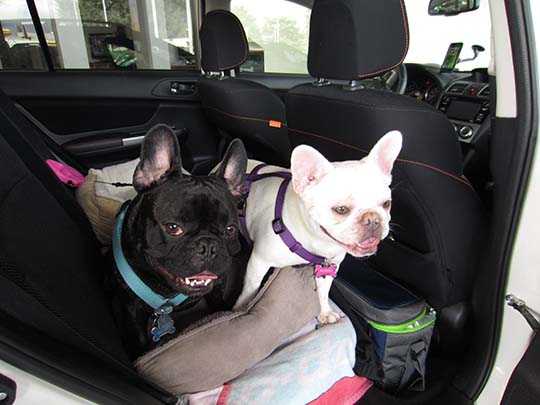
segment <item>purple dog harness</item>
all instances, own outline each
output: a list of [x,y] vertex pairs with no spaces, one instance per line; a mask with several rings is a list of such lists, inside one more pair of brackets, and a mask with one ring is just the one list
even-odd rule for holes
[[260,170],[269,165],[262,163],[254,168],[251,172],[247,174],[244,181],[243,194],[243,198],[239,208],[239,216],[242,233],[250,244],[253,243],[249,235],[246,222],[246,211],[247,199],[253,182],[270,177],[278,177],[283,179],[278,190],[274,211],[274,219],[272,222],[272,228],[275,234],[279,235],[284,244],[288,247],[290,251],[305,260],[310,264],[315,266],[315,274],[317,278],[328,276],[335,278],[337,274],[335,264],[329,264],[326,258],[317,255],[305,249],[302,245],[293,235],[283,222],[282,216],[285,197],[288,186],[291,180],[291,173],[282,171],[258,174]]

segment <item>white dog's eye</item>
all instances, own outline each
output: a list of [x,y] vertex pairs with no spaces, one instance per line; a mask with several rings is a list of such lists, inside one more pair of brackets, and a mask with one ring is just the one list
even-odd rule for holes
[[336,206],[338,207],[333,207],[333,209],[337,214],[341,215],[345,215],[349,213],[350,211],[350,209],[348,207],[344,206]]
[[183,232],[182,228],[177,224],[175,223],[167,223],[169,224],[165,224],[164,227],[165,231],[170,235],[175,236],[180,236]]
[[382,205],[384,209],[390,209],[391,205],[391,200],[387,200],[385,201],[384,201]]

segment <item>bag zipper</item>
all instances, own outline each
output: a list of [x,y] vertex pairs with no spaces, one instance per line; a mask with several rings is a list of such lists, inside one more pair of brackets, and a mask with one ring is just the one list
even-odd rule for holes
[[387,325],[381,324],[371,321],[367,321],[372,327],[378,330],[388,333],[402,334],[413,333],[426,328],[430,326],[435,322],[436,318],[436,312],[433,308],[429,308],[429,313],[426,307],[420,315],[411,321],[403,324],[397,325]]

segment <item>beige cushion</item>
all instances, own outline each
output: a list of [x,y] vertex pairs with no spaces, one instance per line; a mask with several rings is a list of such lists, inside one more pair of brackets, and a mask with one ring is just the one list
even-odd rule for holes
[[[115,217],[120,207],[125,201],[133,199],[137,194],[135,190],[132,186],[122,187],[116,187],[107,183],[125,183],[130,184],[136,167],[139,162],[139,158],[123,163],[106,167],[102,169],[90,169],[84,183],[76,190],[76,198],[88,217],[91,223],[97,238],[103,245],[111,245],[112,231],[114,225]],[[185,169],[181,169],[184,174],[190,175]]]
[[202,391],[217,387],[233,379],[268,356],[286,339],[301,329],[318,315],[320,309],[312,267],[300,268],[287,267],[275,271],[261,290],[244,311],[236,312],[225,312],[211,316],[168,342],[145,354],[135,362],[135,367],[144,377],[167,390],[178,395]]
[[97,238],[102,244],[107,245],[111,244],[112,233],[115,217],[122,203],[118,200],[100,196],[95,193],[96,177],[95,173],[89,173],[86,177],[85,181],[78,189],[76,195],[76,199],[81,206],[88,217],[91,223]]

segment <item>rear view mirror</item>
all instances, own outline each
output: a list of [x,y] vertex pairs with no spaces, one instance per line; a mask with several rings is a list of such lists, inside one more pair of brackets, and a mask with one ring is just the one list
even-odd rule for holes
[[443,15],[447,16],[456,15],[461,13],[475,10],[479,8],[479,4],[480,0],[431,0],[429,4],[428,11],[429,15]]

